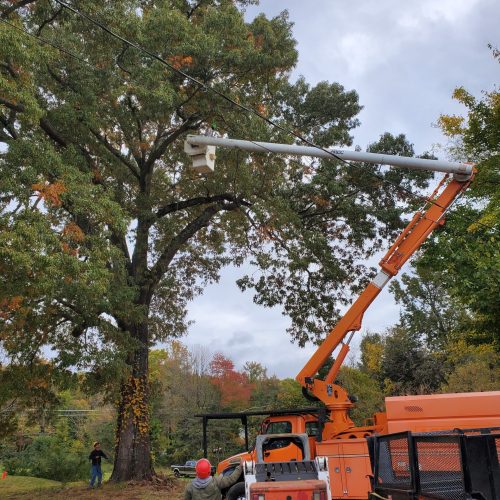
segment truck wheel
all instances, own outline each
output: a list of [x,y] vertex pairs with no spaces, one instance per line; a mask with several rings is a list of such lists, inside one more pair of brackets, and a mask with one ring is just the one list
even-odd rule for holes
[[228,491],[226,495],[226,500],[245,500],[245,483],[243,482],[239,482],[232,486]]
[[174,471],[174,475],[177,479],[178,478],[180,477],[180,473],[178,469],[175,469]]

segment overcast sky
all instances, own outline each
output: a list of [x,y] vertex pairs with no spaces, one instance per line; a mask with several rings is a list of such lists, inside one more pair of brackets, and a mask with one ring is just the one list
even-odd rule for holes
[[[478,97],[482,90],[492,89],[499,80],[500,66],[493,59],[487,45],[500,46],[500,2],[496,0],[371,0],[297,0],[293,1],[261,0],[260,5],[247,8],[246,16],[250,19],[260,12],[273,17],[286,8],[294,25],[294,36],[298,43],[299,58],[294,77],[302,74],[311,85],[323,80],[340,82],[346,89],[356,89],[364,108],[360,115],[361,126],[354,131],[354,143],[364,148],[386,131],[396,134],[405,133],[414,144],[417,153],[433,149],[441,158],[444,154],[434,145],[445,142],[439,130],[433,125],[441,113],[462,113],[463,109],[450,99],[453,89],[460,84]],[[230,268],[225,271],[219,284],[211,286],[191,304],[189,318],[196,321],[183,341],[190,345],[200,344],[225,353],[240,367],[247,360],[258,360],[279,377],[294,377],[313,352],[313,346],[302,349],[291,343],[285,331],[289,322],[279,309],[265,309],[252,303],[252,293],[241,293],[233,282],[242,273]],[[380,331],[398,321],[399,309],[385,289],[364,317],[364,330]]]

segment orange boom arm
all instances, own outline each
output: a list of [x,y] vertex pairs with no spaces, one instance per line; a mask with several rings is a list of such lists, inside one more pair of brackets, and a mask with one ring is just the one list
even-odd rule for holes
[[[434,229],[444,223],[444,214],[454,201],[469,185],[472,180],[473,174],[468,180],[461,182],[453,178],[449,183],[445,184],[447,176],[442,180],[423,208],[415,214],[410,222],[380,262],[380,271],[337,324],[329,333],[325,339],[297,376],[296,379],[310,395],[322,401],[330,411],[330,420],[336,433],[353,426],[346,412],[352,405],[346,391],[335,383],[336,377],[349,350],[349,343],[355,331],[360,330],[364,313],[390,279],[397,274],[403,265],[423,243]],[[315,377],[330,356],[340,344],[340,350],[329,372],[323,381]],[[347,341],[346,337],[352,332]]]

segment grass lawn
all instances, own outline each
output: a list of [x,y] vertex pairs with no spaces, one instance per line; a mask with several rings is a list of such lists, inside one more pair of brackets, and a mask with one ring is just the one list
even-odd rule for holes
[[45,489],[45,491],[61,487],[61,483],[54,481],[32,477],[18,476],[12,476],[8,475],[4,480],[0,480],[0,498],[9,498],[9,496],[18,493],[32,492],[30,493],[40,492],[40,495]]
[[182,500],[186,482],[174,480],[167,484],[139,483],[105,484],[99,489],[89,490],[85,481],[64,484],[56,481],[24,476],[7,476],[6,480],[0,480],[0,499],[22,499],[26,500],[33,499],[78,499],[149,500],[162,498],[172,500]]

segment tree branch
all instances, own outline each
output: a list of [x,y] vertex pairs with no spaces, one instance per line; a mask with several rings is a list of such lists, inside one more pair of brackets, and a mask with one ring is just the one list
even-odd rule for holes
[[11,116],[7,118],[2,114],[0,114],[0,121],[3,125],[4,129],[10,134],[10,138],[4,131],[1,131],[2,137],[6,139],[7,140],[17,139],[18,135],[15,129],[14,122],[14,118],[15,112],[11,112]]
[[39,27],[37,31],[37,36],[41,36],[40,35],[44,27],[49,24],[56,19],[57,16],[63,11],[63,7],[62,6],[57,10],[55,11],[51,17],[43,21]]
[[197,117],[194,115],[192,115],[179,127],[168,135],[153,148],[148,157],[145,163],[146,170],[152,167],[155,161],[159,159],[165,152],[168,146],[180,136],[188,130],[192,128],[197,128],[198,124],[194,125]]
[[1,97],[0,98],[0,105],[3,105],[12,110],[18,112],[23,112],[25,109],[24,105],[15,103],[13,103]]
[[131,268],[131,260],[125,236],[119,234],[115,231],[111,229],[111,234],[110,239],[111,243],[117,247],[121,251],[125,258],[127,270],[130,274]]
[[156,216],[160,218],[170,213],[205,204],[216,202],[227,201],[243,206],[250,207],[251,203],[237,197],[230,193],[222,193],[224,194],[203,197],[199,197],[172,203],[162,207],[157,211]]
[[131,172],[139,180],[140,175],[138,170],[134,164],[132,163],[125,157],[108,141],[106,137],[101,136],[101,134],[89,127],[90,132],[94,135],[99,142],[101,144],[114,156],[122,162]]
[[208,226],[209,223],[216,214],[221,211],[231,211],[239,208],[248,202],[238,201],[234,201],[229,203],[217,203],[205,208],[201,214],[185,226],[176,237],[173,238],[168,246],[164,250],[153,267],[150,272],[150,278],[149,295],[152,295],[156,286],[164,274],[167,270],[169,265],[182,245],[183,245],[201,229]]
[[55,142],[64,147],[68,147],[68,142],[62,136],[52,125],[46,117],[42,117],[39,122],[41,127],[49,137],[53,139]]
[[128,45],[124,44],[122,50],[118,56],[116,58],[116,63],[119,68],[130,76],[132,73],[126,69],[121,65],[121,60],[125,53],[129,47]]
[[219,211],[223,209],[222,205],[218,204],[214,204],[204,209],[204,211],[196,218],[190,222],[182,229],[178,235],[173,238],[168,246],[164,250],[151,270],[151,278],[150,293],[151,295],[154,289],[168,268],[169,265],[179,249],[184,244],[201,229],[207,226],[211,220]]
[[[136,123],[137,133],[137,137],[140,145],[141,145],[143,141],[143,136],[142,123],[140,119],[137,114],[137,109],[133,102],[130,94],[127,94],[127,100],[128,106],[133,116]],[[141,162],[138,162],[139,165],[145,161],[145,153],[141,146],[140,147],[141,155]]]
[[1,64],[0,62],[0,67],[4,69],[14,78],[18,78],[19,76],[18,74],[10,64],[3,62]]

